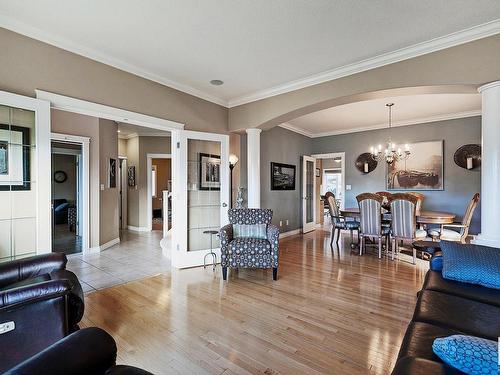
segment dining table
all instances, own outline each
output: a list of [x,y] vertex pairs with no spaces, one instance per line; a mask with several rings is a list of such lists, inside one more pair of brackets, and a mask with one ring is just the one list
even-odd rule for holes
[[[450,224],[454,222],[456,215],[452,213],[438,211],[422,210],[418,216],[417,214],[417,223],[422,225],[429,224]],[[348,208],[340,210],[342,216],[349,218],[359,218],[360,214],[359,207],[353,208]],[[383,213],[383,219],[390,221],[391,219],[391,214],[388,210],[387,212]]]

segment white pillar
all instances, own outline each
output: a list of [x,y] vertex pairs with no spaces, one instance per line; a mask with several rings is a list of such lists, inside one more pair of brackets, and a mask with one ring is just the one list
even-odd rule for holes
[[500,205],[500,99],[500,81],[496,81],[482,86],[478,89],[482,97],[482,154],[481,177],[481,233],[473,243],[495,247],[500,247],[500,227],[499,223]]
[[260,137],[261,129],[253,128],[251,129],[246,129],[247,137],[247,165],[248,179],[247,183],[248,187],[247,193],[248,197],[248,208],[260,208]]

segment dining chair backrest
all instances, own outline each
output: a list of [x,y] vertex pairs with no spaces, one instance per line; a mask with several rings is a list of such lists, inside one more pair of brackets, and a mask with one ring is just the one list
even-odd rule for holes
[[392,235],[397,238],[411,239],[415,238],[416,226],[416,207],[419,199],[413,195],[405,193],[396,193],[392,195],[391,204],[392,226]]
[[381,209],[384,198],[378,194],[370,193],[364,193],[357,196],[357,199],[360,212],[360,231],[363,235],[374,236],[379,236],[382,232],[382,220],[381,216],[382,214]]
[[461,240],[465,240],[468,235],[469,231],[470,224],[473,216],[474,211],[478,204],[480,199],[480,194],[476,193],[472,198],[467,207],[464,215],[462,221],[463,228],[461,230]]
[[329,211],[331,217],[332,223],[336,223],[341,221],[340,218],[340,212],[336,202],[335,197],[333,194],[327,196],[327,199]]
[[386,209],[389,209],[390,207],[390,201],[393,194],[389,192],[383,191],[382,191],[374,193],[376,194],[382,197],[383,197],[382,207]]
[[410,194],[414,196],[418,199],[416,207],[416,215],[419,216],[420,216],[421,212],[421,210],[425,196],[424,194],[417,192],[409,192],[406,194]]

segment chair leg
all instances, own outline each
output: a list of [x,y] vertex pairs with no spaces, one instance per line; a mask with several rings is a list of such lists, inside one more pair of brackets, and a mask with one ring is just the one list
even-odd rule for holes
[[331,239],[330,246],[334,245],[333,244],[335,233],[335,226],[332,225],[331,235]]
[[378,241],[379,248],[378,257],[380,260],[382,257],[382,238],[383,237],[379,236]]
[[413,250],[413,263],[415,266],[416,262],[416,255],[417,251],[414,247]]
[[361,256],[363,254],[364,246],[364,236],[361,236],[361,240],[359,241],[361,241],[359,245],[359,255]]
[[395,256],[396,244],[396,240],[397,239],[393,238],[392,251],[392,259],[394,262]]
[[358,227],[357,231],[358,245],[360,245],[360,231]]
[[273,280],[277,281],[275,280],[277,280],[278,269],[277,267],[273,267]]
[[223,280],[227,280],[227,267],[222,267],[222,270]]
[[341,229],[339,228],[337,228],[337,236],[336,243],[338,247],[339,244],[340,235]]

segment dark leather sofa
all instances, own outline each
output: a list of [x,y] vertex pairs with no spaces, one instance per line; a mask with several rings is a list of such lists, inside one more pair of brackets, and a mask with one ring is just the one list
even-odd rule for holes
[[84,308],[84,298],[81,286],[75,274],[65,269],[67,262],[66,256],[60,252],[0,263],[0,324],[10,323],[12,329],[0,334],[0,345],[1,351],[0,372],[4,371],[37,353],[71,333],[79,329],[78,324],[83,316]]
[[135,367],[122,365],[115,365],[117,350],[116,344],[114,340],[108,333],[101,329],[96,327],[90,327],[78,331],[68,336],[7,371],[4,375],[43,375],[47,374],[56,375],[88,375],[86,374],[99,375],[103,374],[110,375],[151,375],[151,373]]
[[438,374],[442,375],[463,374],[445,364],[433,353],[432,345],[435,338],[459,334],[471,335],[493,340],[497,340],[500,335],[500,290],[491,289],[481,286],[448,280],[443,278],[441,273],[442,265],[442,252],[438,252],[431,258],[430,269],[426,275],[422,290],[418,294],[418,299],[412,320],[408,327],[401,346],[397,362],[393,371],[392,375],[431,375]]

